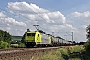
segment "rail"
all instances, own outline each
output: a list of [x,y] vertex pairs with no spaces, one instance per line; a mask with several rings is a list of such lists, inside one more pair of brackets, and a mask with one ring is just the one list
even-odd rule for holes
[[10,49],[5,51],[6,50],[2,51],[4,50],[0,50],[0,60],[27,60],[34,59],[38,57],[43,55],[45,53],[49,53],[47,52],[53,51],[59,48],[57,47],[50,47],[46,48],[25,48],[17,49],[13,50],[15,49],[11,50]]

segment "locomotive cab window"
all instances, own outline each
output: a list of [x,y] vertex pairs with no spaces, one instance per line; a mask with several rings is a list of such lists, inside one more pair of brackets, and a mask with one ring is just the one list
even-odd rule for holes
[[27,33],[27,36],[35,36],[35,33]]
[[38,36],[39,38],[39,33]]

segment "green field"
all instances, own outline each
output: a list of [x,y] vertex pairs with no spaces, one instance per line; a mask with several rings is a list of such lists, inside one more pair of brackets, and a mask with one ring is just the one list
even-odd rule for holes
[[12,36],[12,40],[19,40],[19,42],[22,38],[22,36]]

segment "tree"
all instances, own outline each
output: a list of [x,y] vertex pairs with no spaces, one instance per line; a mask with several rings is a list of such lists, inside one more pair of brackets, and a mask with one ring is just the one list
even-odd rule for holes
[[25,41],[26,31],[22,37],[22,38],[21,42],[24,43],[25,43]]
[[11,41],[11,36],[8,32],[1,30],[0,31],[0,41],[4,41],[10,43]]
[[7,32],[5,30],[4,35],[4,41],[10,43],[11,43],[11,35]]
[[90,40],[90,26],[89,24],[87,28],[86,26],[86,29],[87,35],[86,35],[88,40]]
[[88,40],[84,45],[85,49],[87,54],[90,55],[90,40]]
[[0,30],[0,48],[6,48],[10,47],[11,39],[12,39],[11,35],[7,32],[2,30]]
[[88,40],[84,45],[85,49],[87,54],[90,55],[90,25],[88,25],[86,29],[87,35],[86,35]]

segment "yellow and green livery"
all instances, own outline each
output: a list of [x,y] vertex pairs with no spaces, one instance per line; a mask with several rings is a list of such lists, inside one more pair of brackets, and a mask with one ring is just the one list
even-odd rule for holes
[[52,40],[50,35],[39,33],[41,32],[35,31],[33,32],[26,32],[25,39],[25,43],[26,47],[30,47],[31,46],[32,47],[33,46],[46,45],[51,45],[52,44]]

